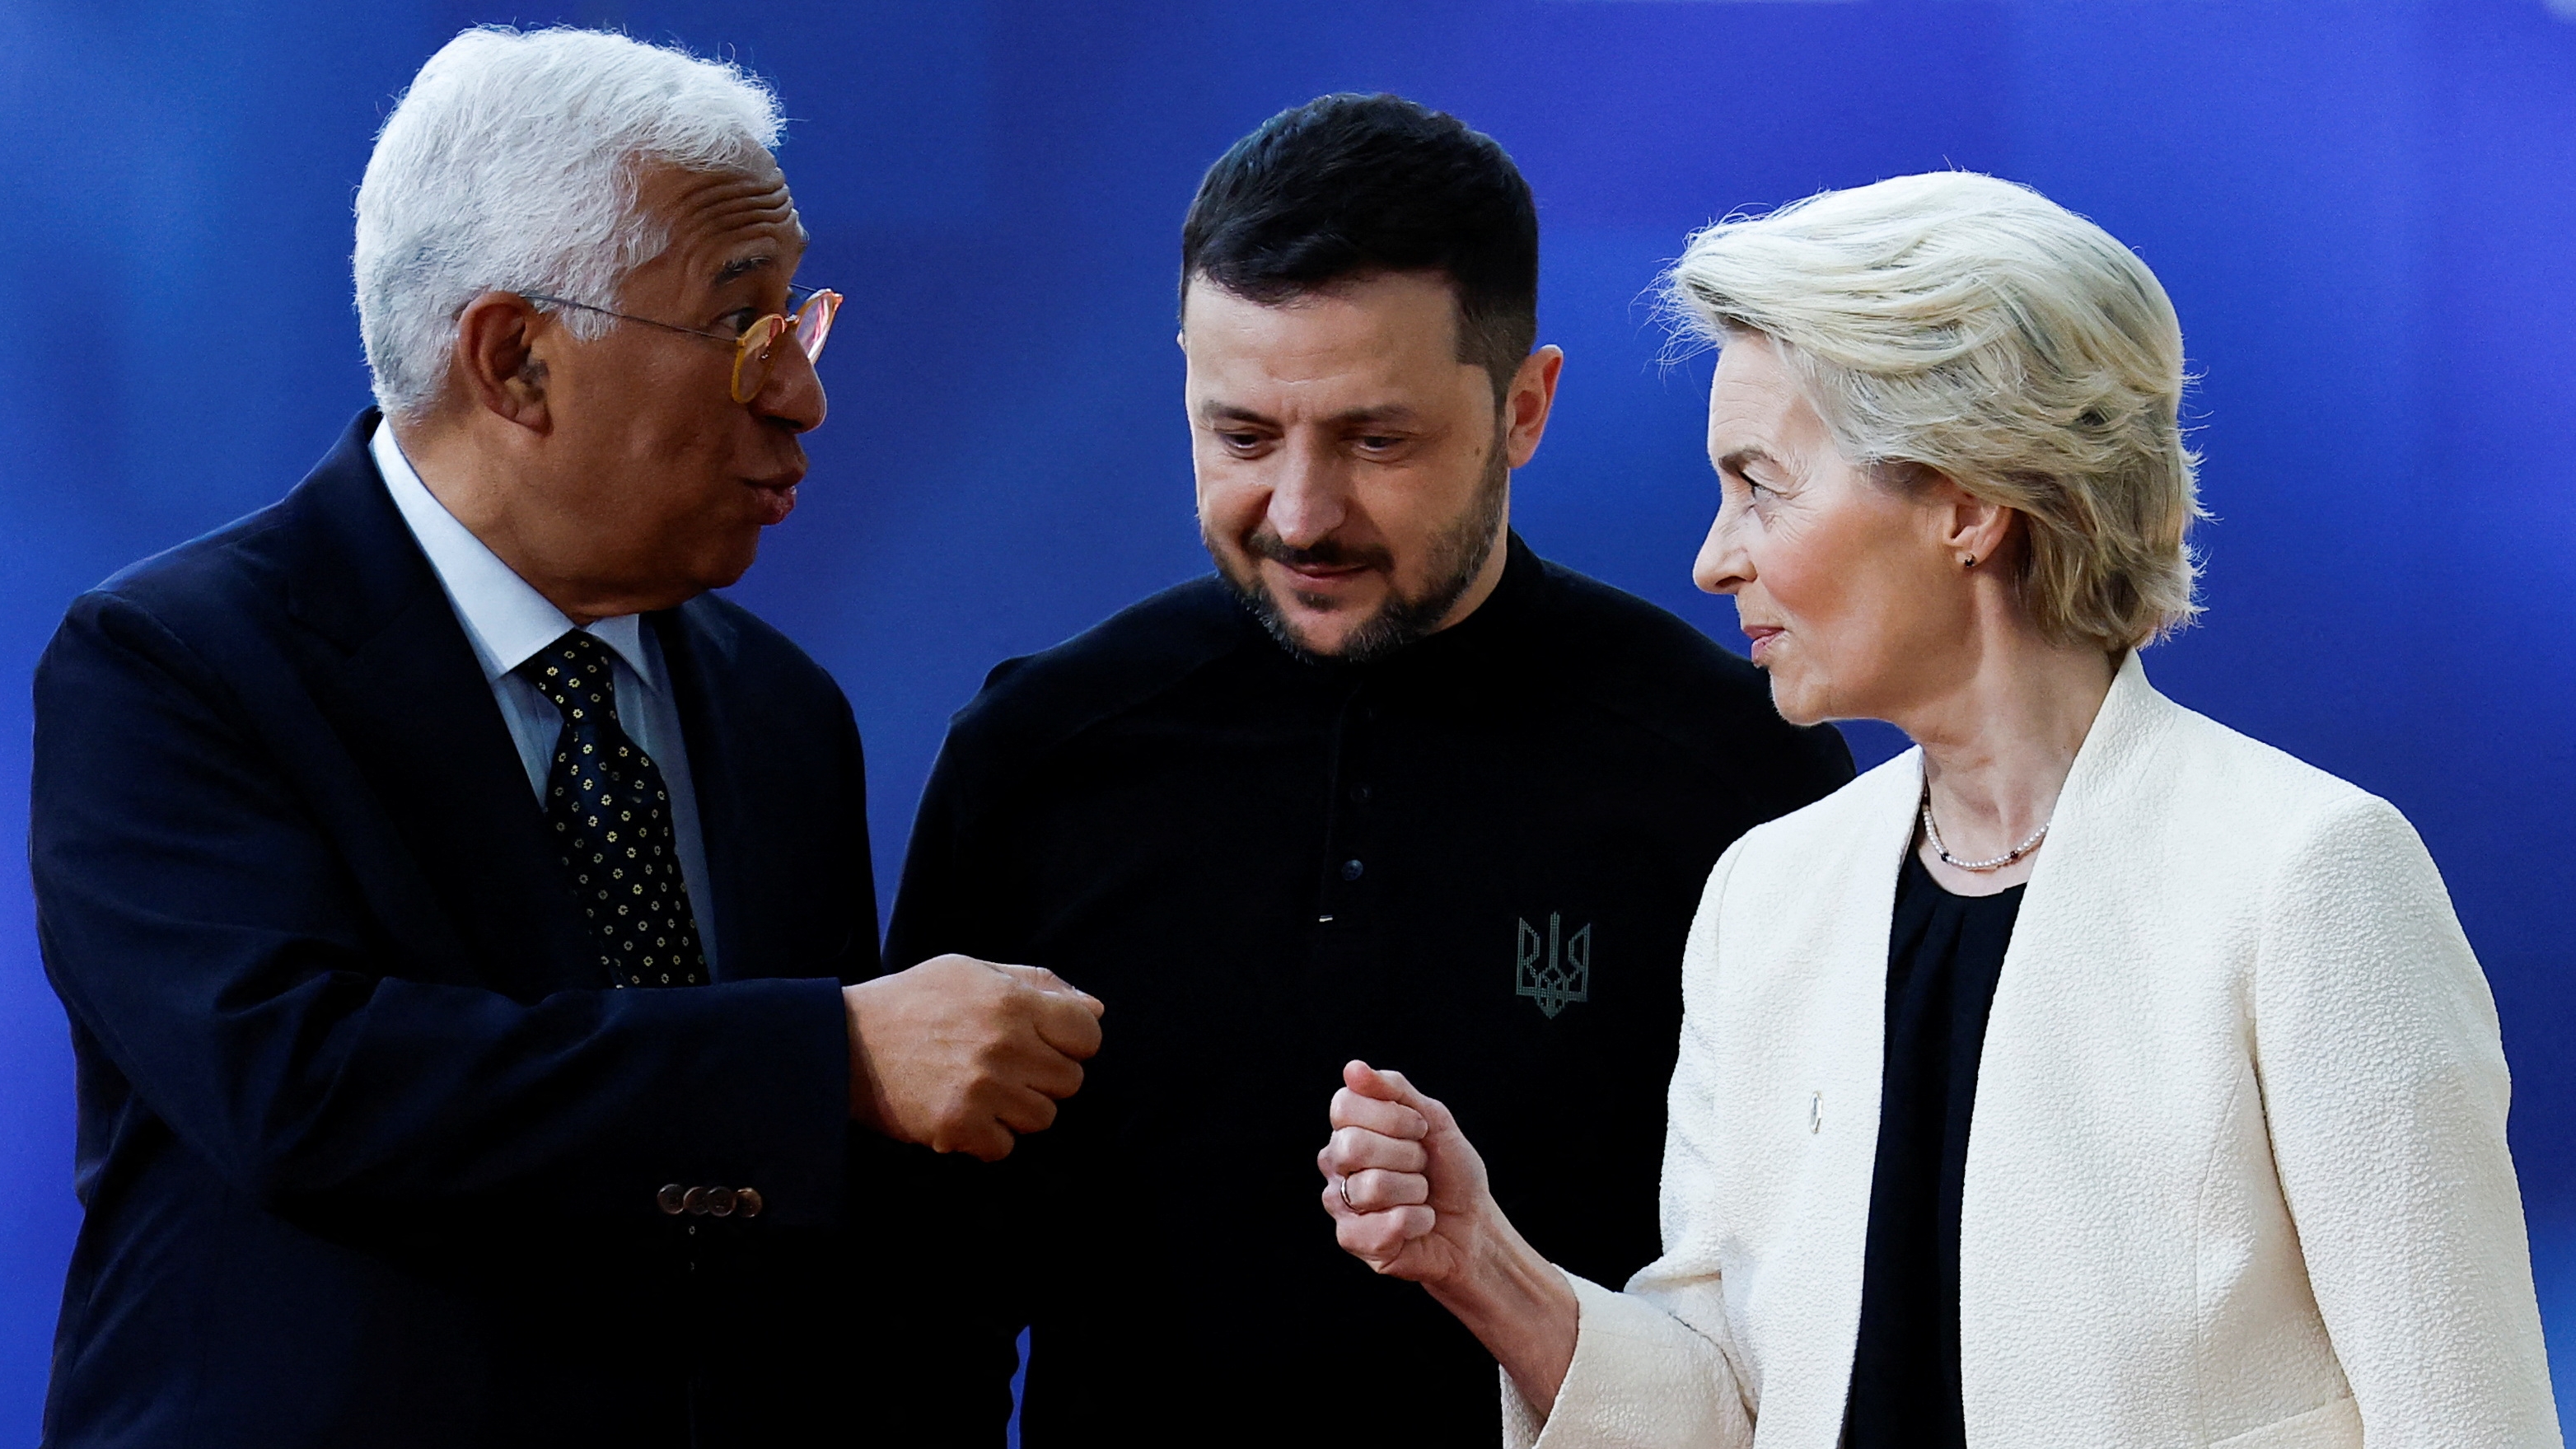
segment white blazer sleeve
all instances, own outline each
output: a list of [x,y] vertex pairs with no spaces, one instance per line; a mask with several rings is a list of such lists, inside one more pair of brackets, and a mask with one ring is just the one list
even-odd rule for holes
[[2370,1449],[2556,1446],[2560,1444],[2506,1124],[2509,1084],[2494,1004],[2432,860],[2412,828],[2387,802],[2357,795],[2316,822],[2270,885],[2254,984],[2255,1056],[2275,1161],[2319,1311],[2351,1389]]
[[1706,1001],[1714,972],[1717,905],[1738,849],[1732,846],[1713,871],[1684,952],[1684,1018],[1677,1065],[1668,1100],[1668,1128],[1661,1188],[1663,1256],[1638,1273],[1620,1294],[1568,1273],[1581,1309],[1575,1357],[1545,1423],[1503,1374],[1504,1440],[1509,1449],[1734,1449],[1752,1442],[1752,1421],[1727,1353],[1727,1316],[1718,1266],[1719,1225],[1712,1210],[1710,1129],[1720,1105],[1713,1087]]

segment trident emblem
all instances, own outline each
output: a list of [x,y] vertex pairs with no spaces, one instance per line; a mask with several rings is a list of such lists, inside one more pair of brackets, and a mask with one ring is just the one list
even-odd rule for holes
[[1517,995],[1532,997],[1545,1017],[1552,1019],[1568,1004],[1588,1000],[1593,928],[1588,923],[1560,942],[1561,916],[1550,913],[1544,938],[1525,918],[1517,920]]

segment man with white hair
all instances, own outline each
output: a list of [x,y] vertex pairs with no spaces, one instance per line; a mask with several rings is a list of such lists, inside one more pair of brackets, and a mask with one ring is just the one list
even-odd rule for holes
[[880,977],[859,737],[835,683],[775,630],[706,591],[735,581],[792,504],[826,400],[814,367],[839,298],[790,284],[806,240],[772,151],[781,125],[772,95],[732,67],[594,32],[474,30],[434,55],[385,126],[358,197],[356,291],[378,402],[285,500],[122,573],[76,601],[38,670],[31,854],[47,970],[69,1014],[79,1072],[81,1234],[66,1286],[44,1432],[48,1445],[767,1445],[846,1437],[861,1417],[851,1223],[885,1207],[867,1180],[887,1140],[994,1159],[1049,1122],[1099,1042],[1098,1003],[1043,972],[950,956]]

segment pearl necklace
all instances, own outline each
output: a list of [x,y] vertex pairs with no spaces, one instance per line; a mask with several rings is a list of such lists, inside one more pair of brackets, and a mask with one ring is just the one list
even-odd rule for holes
[[2012,864],[2036,849],[2047,834],[2053,820],[2044,822],[2031,836],[2003,855],[1982,861],[1968,861],[1955,858],[1946,850],[1933,817],[1927,780],[1922,800],[1921,818],[1928,838],[1940,860],[1953,868],[1974,872],[1990,871]]

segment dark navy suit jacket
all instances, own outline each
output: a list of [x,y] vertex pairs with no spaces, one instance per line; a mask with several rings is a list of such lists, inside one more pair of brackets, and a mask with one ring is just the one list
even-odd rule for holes
[[[365,452],[372,413],[281,503],[122,573],[75,603],[37,670],[31,852],[45,965],[70,1018],[78,1072],[78,1194],[86,1210],[59,1319],[45,1434],[55,1446],[768,1445],[851,1435],[846,1180],[874,1147],[850,1136],[842,984],[879,969],[859,740],[847,702],[823,669],[740,607],[709,595],[650,618],[670,666],[698,796],[718,937],[718,982],[702,989],[608,990],[501,715],[454,612]],[[756,1188],[766,1208],[757,1219],[665,1216],[655,1197],[666,1184]]]

